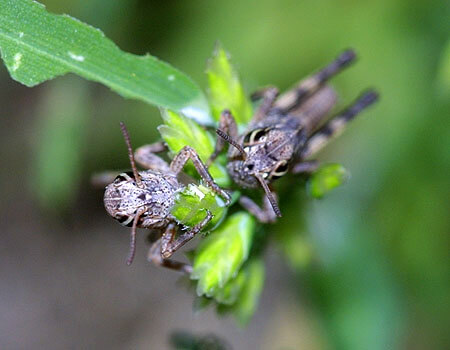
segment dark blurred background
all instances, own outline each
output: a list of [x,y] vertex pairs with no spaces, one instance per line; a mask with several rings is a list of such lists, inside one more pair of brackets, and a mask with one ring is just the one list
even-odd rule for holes
[[64,0],[42,0],[52,12],[70,14],[101,29],[124,50],[139,54],[150,53],[174,65],[206,88],[205,63],[218,39],[230,53],[249,91],[269,83],[285,89],[302,77],[333,59],[343,48],[356,48],[360,59],[356,65],[332,81],[340,94],[339,110],[367,87],[375,87],[383,95],[378,105],[356,120],[342,136],[320,154],[320,159],[340,162],[353,174],[349,182],[321,201],[304,198],[304,187],[292,180],[282,185],[295,189],[282,202],[283,219],[270,229],[277,238],[266,254],[267,279],[256,315],[246,330],[238,329],[232,319],[218,319],[213,310],[200,313],[192,312],[193,293],[178,283],[178,274],[151,266],[145,259],[144,234],[140,237],[136,262],[130,268],[124,264],[128,248],[128,231],[106,216],[102,202],[102,191],[93,189],[88,182],[92,173],[104,170],[128,168],[128,159],[117,122],[126,121],[135,146],[157,140],[158,110],[141,102],[125,100],[104,87],[69,75],[30,89],[11,80],[2,64],[0,71],[1,210],[2,236],[0,247],[0,349],[106,348],[111,349],[168,349],[171,332],[180,330],[202,336],[214,333],[236,349],[448,349],[449,304],[450,92],[450,7],[447,1],[412,0],[342,1],[234,1]]

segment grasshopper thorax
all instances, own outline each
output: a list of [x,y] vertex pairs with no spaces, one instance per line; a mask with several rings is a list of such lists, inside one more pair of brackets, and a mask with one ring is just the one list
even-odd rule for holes
[[286,174],[289,168],[289,164],[298,150],[304,142],[300,126],[297,120],[288,116],[284,116],[281,120],[277,117],[268,117],[264,123],[258,123],[242,136],[239,141],[245,153],[245,155],[239,153],[235,147],[230,148],[227,169],[234,181],[239,185],[248,188],[255,188],[259,186],[262,178],[266,182],[270,182]]
[[153,228],[164,227],[171,218],[170,211],[174,204],[175,193],[182,188],[174,174],[168,174],[149,170],[139,172],[142,185],[138,185],[132,172],[123,173],[117,176],[113,182],[106,187],[104,198],[104,204],[108,214],[125,226],[131,227],[138,212],[140,212],[137,227],[148,228]]

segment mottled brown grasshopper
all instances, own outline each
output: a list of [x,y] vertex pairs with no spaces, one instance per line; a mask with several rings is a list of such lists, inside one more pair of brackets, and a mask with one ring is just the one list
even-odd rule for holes
[[281,215],[275,195],[269,187],[269,183],[290,171],[295,174],[312,172],[317,168],[318,162],[308,160],[327,144],[331,138],[340,134],[351,119],[378,99],[378,94],[372,90],[362,94],[351,106],[327,121],[327,115],[336,103],[336,92],[326,84],[328,80],[353,62],[356,56],[353,50],[346,50],[327,66],[303,80],[293,89],[278,97],[278,89],[274,87],[265,88],[251,96],[255,99],[263,98],[261,103],[244,133],[239,136],[236,122],[228,109],[222,112],[217,131],[218,136],[215,150],[207,164],[211,163],[219,154],[227,142],[233,146],[228,151],[227,169],[236,184],[245,188],[254,188],[261,186],[265,192],[262,209],[247,196],[240,196],[240,204],[262,222],[271,222]]
[[[164,144],[160,143],[140,147],[133,153],[130,140],[125,125],[121,122],[121,127],[127,146],[132,172],[126,172],[119,175],[106,186],[104,197],[104,204],[108,214],[125,226],[131,227],[131,235],[130,250],[127,262],[129,266],[132,262],[135,254],[136,244],[136,231],[137,227],[152,229],[161,232],[161,237],[151,247],[148,258],[154,263],[186,273],[191,273],[192,267],[186,264],[168,259],[177,250],[203,229],[213,219],[210,211],[206,209],[204,218],[192,227],[188,227],[176,237],[180,227],[174,216],[170,212],[175,203],[175,195],[184,189],[185,185],[178,181],[177,176],[190,158],[202,179],[213,191],[225,199],[226,205],[230,204],[230,196],[216,184],[194,149],[186,146],[176,154],[169,165],[161,158],[154,154],[165,150]],[[110,176],[104,176],[104,178],[98,177],[96,182],[109,183]],[[138,171],[136,167],[136,162],[148,170]]]

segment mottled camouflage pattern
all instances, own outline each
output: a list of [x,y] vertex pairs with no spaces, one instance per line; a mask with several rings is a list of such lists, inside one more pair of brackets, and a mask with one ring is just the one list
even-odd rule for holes
[[[203,163],[194,149],[189,146],[183,147],[175,156],[170,164],[169,164],[152,152],[162,152],[166,147],[161,143],[142,146],[134,154],[126,126],[121,122],[121,127],[127,146],[132,172],[126,172],[119,175],[105,187],[104,204],[108,214],[125,226],[131,227],[130,252],[126,264],[131,264],[134,258],[136,247],[136,227],[158,230],[162,234],[150,250],[148,259],[157,264],[189,274],[192,270],[191,265],[167,259],[177,250],[208,225],[213,217],[209,209],[198,208],[204,215],[191,227],[182,227],[171,212],[175,204],[177,192],[181,191],[186,187],[176,179],[188,160],[192,161],[200,176],[213,191],[225,199],[226,206],[230,203],[230,195],[216,184]],[[136,162],[148,170],[138,172]],[[96,181],[109,179],[109,175],[96,177]],[[187,229],[177,236],[180,227]]]
[[[252,96],[263,99],[244,133],[239,134],[235,120],[230,111],[224,110],[221,116],[217,133],[219,137],[215,150],[208,163],[212,162],[227,142],[234,146],[229,148],[227,169],[234,182],[243,188],[256,188],[260,186],[264,189],[268,200],[264,200],[262,209],[249,198],[241,197],[239,202],[262,222],[273,222],[276,216],[282,216],[275,195],[268,185],[274,180],[284,175],[290,170],[294,173],[315,171],[317,163],[307,159],[315,154],[332,138],[341,133],[347,123],[354,118],[357,114],[377,100],[378,94],[372,91],[364,93],[353,105],[328,121],[328,115],[336,103],[337,97],[335,91],[327,85],[328,80],[353,62],[356,56],[353,50],[346,50],[327,66],[303,80],[292,89],[280,96],[276,87],[269,87],[257,92]],[[268,201],[274,211],[269,210]]]
[[131,174],[125,173],[120,174],[114,181],[106,187],[104,197],[104,205],[109,215],[116,219],[124,226],[131,226],[134,217],[139,209],[145,208],[145,212],[140,216],[137,227],[146,228],[161,228],[167,226],[168,223],[174,219],[170,214],[170,210],[174,204],[175,193],[182,188],[177,179],[175,174],[157,172],[150,170],[139,172],[143,186],[142,188],[138,186]]

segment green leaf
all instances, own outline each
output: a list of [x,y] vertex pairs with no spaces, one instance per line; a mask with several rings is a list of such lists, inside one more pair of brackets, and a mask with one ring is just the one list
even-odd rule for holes
[[237,73],[233,67],[224,49],[218,43],[212,58],[208,62],[206,73],[207,73],[209,85],[209,98],[213,116],[218,121],[221,113],[224,109],[229,109],[232,113],[239,125],[248,123],[252,116],[252,106],[250,101],[245,93]]
[[30,87],[64,74],[71,72],[93,81],[100,82],[125,97],[139,99],[149,103],[180,111],[204,124],[211,124],[207,102],[201,90],[189,77],[167,64],[149,55],[139,56],[122,51],[99,30],[66,15],[55,15],[47,12],[42,4],[31,0],[1,0],[0,5],[0,45],[1,55],[12,78]]
[[250,249],[255,226],[254,218],[249,214],[245,212],[238,212],[230,217],[217,229],[201,242],[196,251],[196,255],[193,266],[193,271],[191,275],[191,279],[198,280],[197,291],[197,295],[205,295],[210,297],[216,294],[219,288],[223,288],[227,282],[237,274],[241,266],[247,259]]
[[213,230],[222,220],[227,210],[225,203],[221,197],[217,195],[208,187],[201,185],[190,184],[183,189],[183,191],[178,193],[176,198],[174,207],[171,210],[172,215],[176,218],[178,222],[188,227],[192,227],[201,222],[205,217],[207,208],[214,217],[211,221],[204,229],[205,232]]
[[[218,296],[222,293],[234,299],[226,300],[231,302],[228,304],[222,303],[217,305],[217,312],[222,315],[230,313],[233,314],[240,326],[245,327],[252,317],[256,309],[263,288],[265,271],[262,259],[258,258],[251,258],[241,270],[236,278],[228,283],[223,289],[224,291],[219,290],[217,294]],[[230,294],[227,289],[238,295]]]
[[[214,150],[215,141],[211,134],[209,133],[194,121],[185,117],[181,114],[170,110],[161,109],[161,113],[165,124],[158,127],[159,132],[173,154],[178,153],[184,146],[188,145],[195,149],[202,161],[206,162]],[[231,182],[226,169],[216,160],[208,169],[211,175],[219,186],[227,187],[230,186]],[[187,167],[190,171],[190,174],[197,174],[192,164],[188,163]]]
[[165,124],[158,127],[158,129],[173,154],[178,153],[184,146],[188,145],[194,148],[197,152],[202,161],[206,161],[210,155],[214,150],[214,141],[213,137],[195,122],[174,111],[165,109],[161,109],[161,114]]
[[253,259],[246,267],[247,276],[245,285],[244,285],[241,293],[235,305],[233,305],[232,312],[240,325],[243,326],[247,325],[256,310],[263,287],[264,283],[265,275],[264,262],[260,259]]
[[214,297],[214,298],[218,303],[226,305],[230,305],[234,304],[240,295],[246,283],[248,276],[248,272],[246,268],[241,268],[236,277],[232,279],[222,288],[218,289]]
[[327,194],[335,188],[341,185],[346,182],[349,178],[349,173],[342,165],[338,164],[327,164],[322,166],[314,173],[313,173],[308,181],[307,187],[310,195],[315,198],[321,198]]

